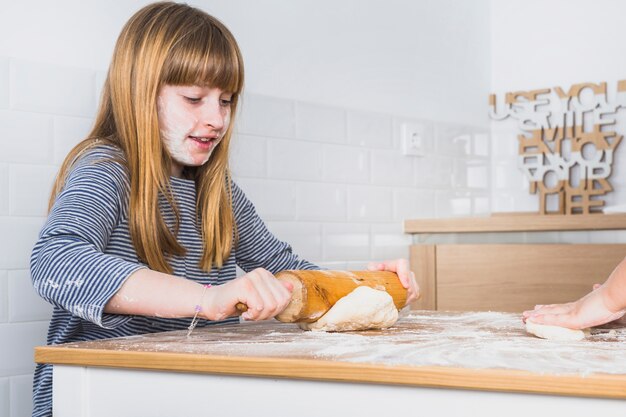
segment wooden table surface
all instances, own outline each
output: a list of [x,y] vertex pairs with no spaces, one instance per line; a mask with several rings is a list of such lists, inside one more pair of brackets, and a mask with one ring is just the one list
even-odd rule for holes
[[185,330],[36,348],[35,360],[43,363],[119,368],[152,369],[198,373],[258,376],[407,385],[613,398],[626,398],[626,330],[617,326],[593,329],[590,339],[577,342],[553,342],[532,337],[525,333],[519,315],[493,312],[460,313],[418,311],[401,318],[395,326],[387,330],[344,333],[305,332],[292,324],[282,324],[275,321],[199,328],[187,339]]

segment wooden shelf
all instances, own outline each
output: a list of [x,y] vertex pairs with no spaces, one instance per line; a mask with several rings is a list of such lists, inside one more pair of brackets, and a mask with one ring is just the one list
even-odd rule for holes
[[626,229],[626,214],[556,215],[522,214],[515,214],[507,215],[503,214],[486,217],[457,218],[437,219],[422,219],[406,220],[404,224],[404,233],[454,233],[499,232],[524,232],[557,231],[598,230],[613,230]]

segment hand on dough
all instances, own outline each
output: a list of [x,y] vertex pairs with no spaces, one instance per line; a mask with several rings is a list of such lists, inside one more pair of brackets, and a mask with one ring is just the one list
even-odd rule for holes
[[621,318],[626,312],[626,311],[611,311],[606,305],[604,298],[604,286],[598,286],[591,292],[577,301],[565,304],[539,305],[533,310],[523,312],[523,321],[529,320],[535,323],[558,326],[574,329],[582,329],[607,323]]
[[406,259],[398,259],[396,260],[392,260],[381,262],[373,262],[368,265],[368,269],[372,271],[388,271],[395,272],[398,276],[404,288],[408,290],[406,305],[407,305],[419,298],[419,287],[416,281],[414,273],[410,270],[409,263]]

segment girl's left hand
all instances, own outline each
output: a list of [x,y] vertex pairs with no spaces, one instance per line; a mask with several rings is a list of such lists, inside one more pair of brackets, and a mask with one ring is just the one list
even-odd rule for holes
[[406,305],[407,305],[419,298],[419,288],[414,274],[409,267],[409,262],[405,259],[399,259],[395,260],[391,260],[382,262],[371,262],[368,266],[368,270],[375,271],[389,271],[397,273],[398,276],[404,288],[408,290]]

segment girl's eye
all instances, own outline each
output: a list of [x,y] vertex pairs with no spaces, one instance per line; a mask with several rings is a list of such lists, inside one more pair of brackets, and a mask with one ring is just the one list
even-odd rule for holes
[[198,103],[201,101],[201,98],[191,97],[185,97],[185,99],[189,102],[193,104]]
[[227,107],[231,105],[232,103],[232,99],[221,99],[220,101],[222,106]]

